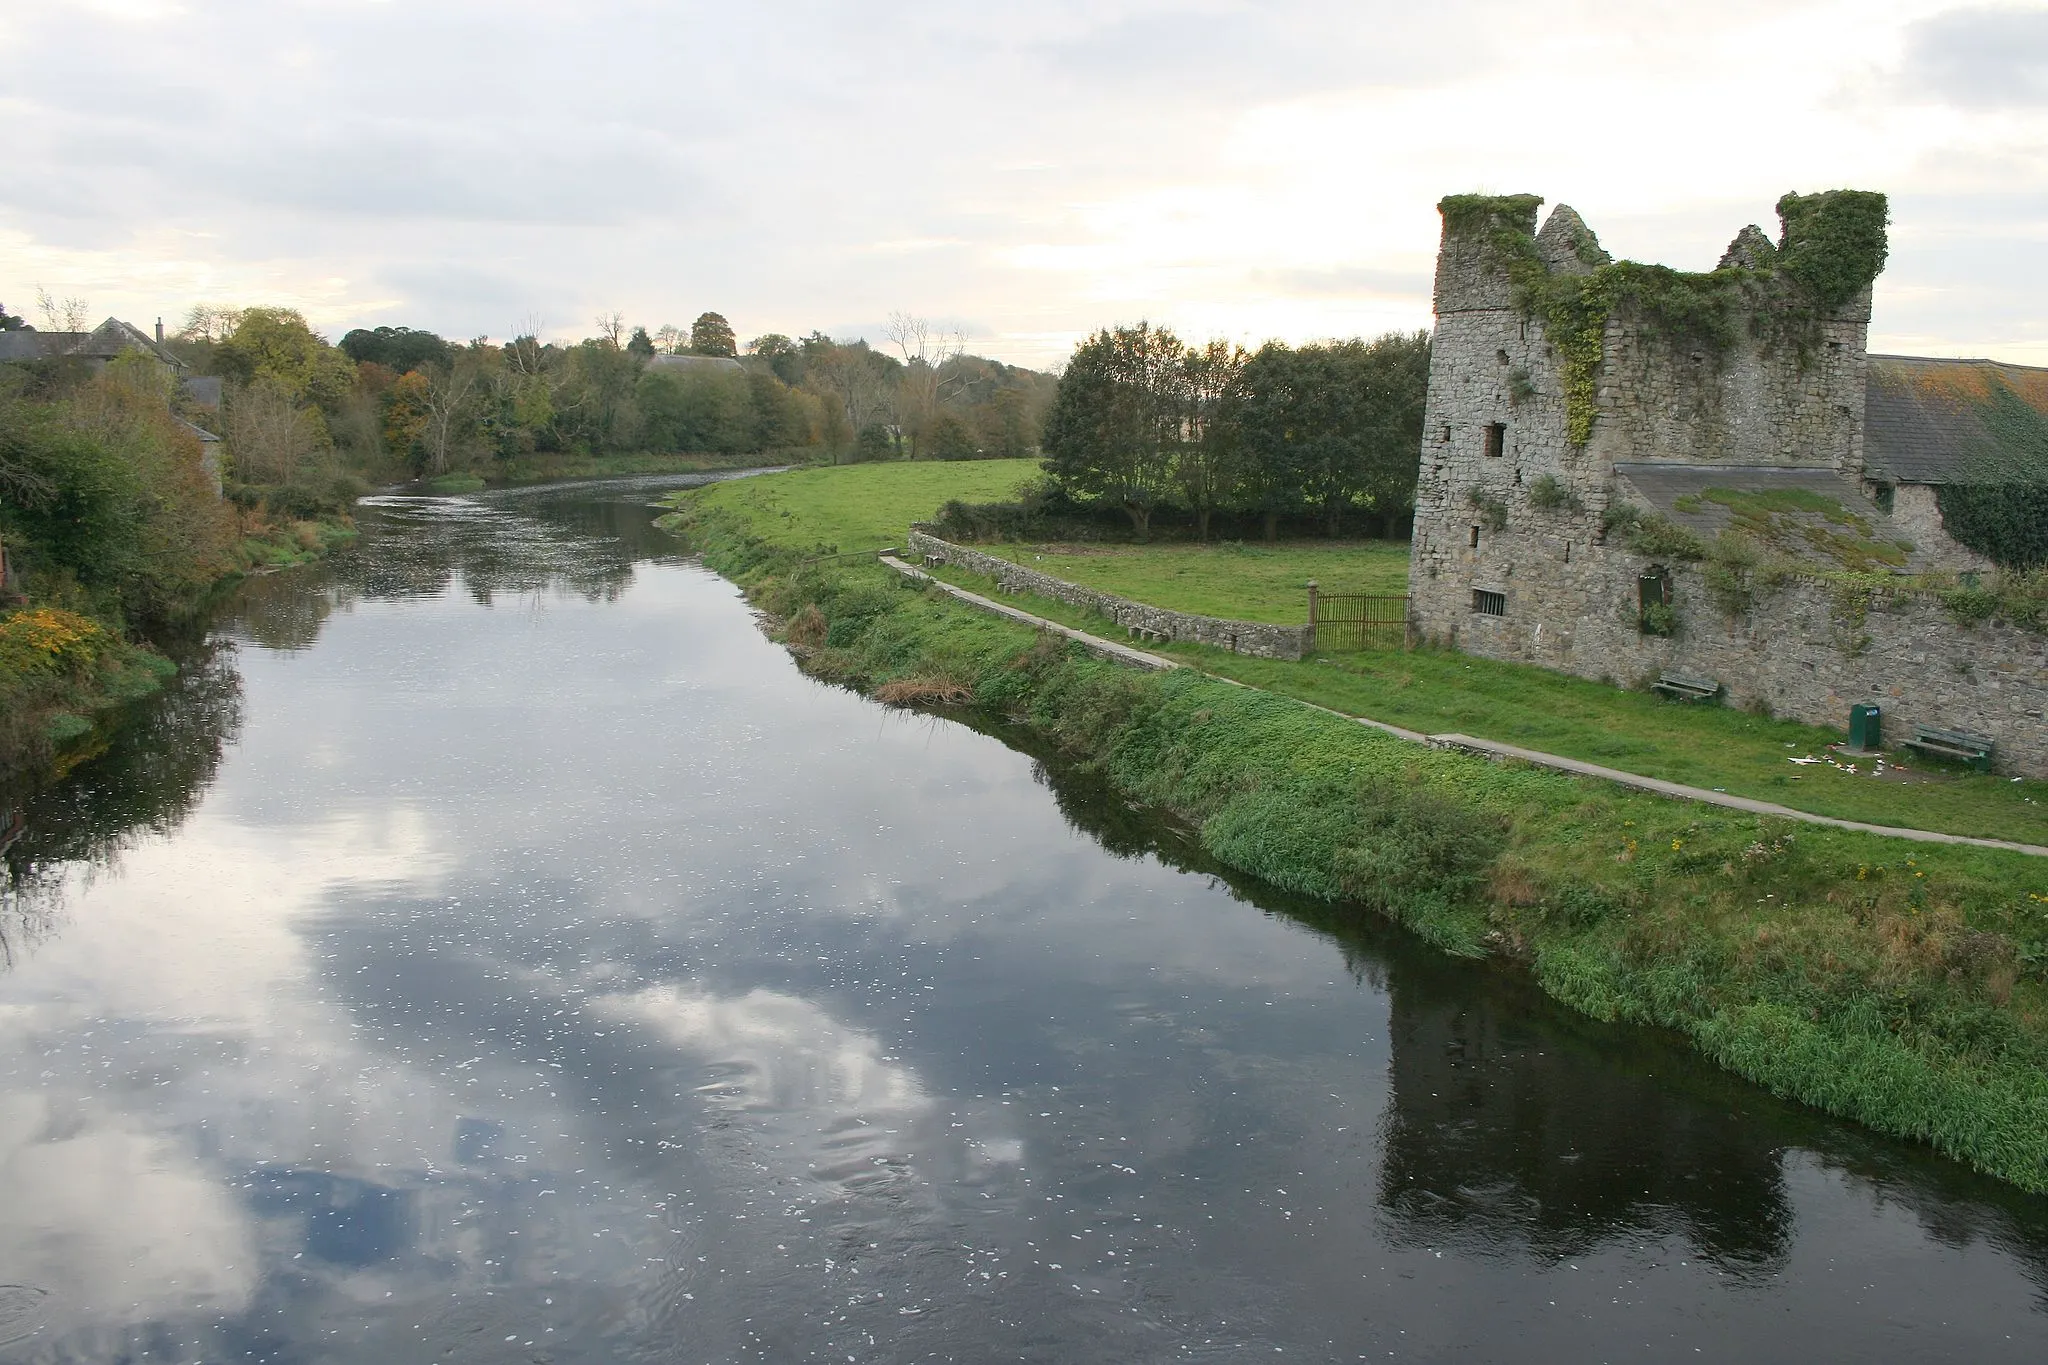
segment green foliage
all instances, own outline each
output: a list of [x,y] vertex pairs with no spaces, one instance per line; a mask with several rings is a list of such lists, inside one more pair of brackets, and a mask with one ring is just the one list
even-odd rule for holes
[[889,459],[894,453],[894,441],[887,427],[879,423],[870,423],[859,430],[855,446],[855,459],[864,463]]
[[1640,633],[1660,637],[1670,637],[1676,635],[1679,625],[1679,617],[1675,606],[1667,602],[1655,602],[1640,606],[1638,619]]
[[1578,513],[1584,510],[1583,499],[1554,475],[1546,473],[1537,477],[1529,486],[1528,499],[1532,507],[1545,511],[1567,511]]
[[342,337],[338,347],[359,365],[366,362],[383,366],[400,374],[425,367],[446,367],[452,363],[453,353],[448,341],[433,332],[401,326],[380,326],[373,329],[353,329]]
[[1533,235],[1536,229],[1538,211],[1544,201],[1541,196],[1526,194],[1504,195],[1463,194],[1447,196],[1441,200],[1438,207],[1446,227],[1453,233],[1461,236],[1500,230]]
[[737,344],[733,328],[721,314],[708,311],[701,314],[692,324],[690,334],[690,352],[701,355],[731,357],[737,355]]
[[1776,261],[1780,272],[1804,286],[1823,314],[1832,314],[1855,299],[1881,272],[1888,257],[1888,199],[1883,193],[1838,189],[1809,195],[1787,193],[1776,203],[1783,230]]
[[1989,587],[1971,583],[1941,591],[1938,597],[1951,616],[1963,625],[1977,625],[1993,619],[2001,619],[2025,629],[2048,633],[2048,568],[2028,572],[2001,572]]
[[950,412],[940,412],[925,435],[925,444],[931,458],[952,461],[974,459],[980,454],[974,434],[962,419]]
[[1100,498],[1124,511],[1140,539],[1148,532],[1151,513],[1171,488],[1174,454],[1186,408],[1184,358],[1187,350],[1173,333],[1141,321],[1137,325],[1104,329],[1079,345],[1063,374],[1046,422],[1043,438],[1046,472],[1079,496]]
[[1691,561],[1707,559],[1709,551],[1706,542],[1693,532],[1656,513],[1640,513],[1632,518],[1616,518],[1617,523],[1627,522],[1626,545],[1631,551],[1649,558]]
[[1709,549],[1703,576],[1708,592],[1724,613],[1732,617],[1744,615],[1759,601],[1780,591],[1795,575],[1795,566],[1769,553],[1748,535],[1740,531],[1729,531],[1720,535]]
[[1500,496],[1476,485],[1468,489],[1467,505],[1480,514],[1482,522],[1488,529],[1496,533],[1506,529],[1510,513],[1507,503]]
[[1987,437],[1983,445],[1970,451],[1959,480],[1937,490],[1944,529],[1958,541],[2006,569],[2021,570],[2048,565],[2048,418],[2000,380],[1994,383],[1987,400],[1974,405]]

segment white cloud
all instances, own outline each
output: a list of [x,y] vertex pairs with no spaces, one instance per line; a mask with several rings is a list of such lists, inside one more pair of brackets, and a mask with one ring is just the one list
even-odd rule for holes
[[31,188],[0,208],[0,300],[27,296],[38,282],[132,317],[176,316],[198,299],[294,302],[330,328],[397,320],[458,336],[505,333],[527,311],[572,321],[615,306],[651,324],[719,308],[745,333],[798,332],[899,309],[979,320],[979,350],[1043,364],[1095,325],[1145,314],[1196,334],[1294,338],[1425,324],[1437,197],[1467,188],[1528,189],[1574,203],[1621,253],[1699,267],[1786,190],[1857,183],[1894,194],[1897,244],[1876,324],[1941,347],[2013,351],[2044,344],[2034,319],[2041,272],[1970,265],[1987,239],[2040,234],[2048,213],[2033,197],[2048,136],[2039,11],[1906,0],[1693,4],[1586,0],[1536,9],[1490,0],[1428,6],[1220,0],[1058,1],[1002,14],[917,2],[879,10],[815,4],[768,10],[632,0],[594,12],[521,1],[412,7],[219,1],[185,11],[130,0],[45,7],[0,21],[0,58],[9,64],[10,182]]

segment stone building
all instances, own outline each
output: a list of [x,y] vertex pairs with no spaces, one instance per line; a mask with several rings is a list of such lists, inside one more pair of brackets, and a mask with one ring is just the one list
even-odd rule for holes
[[1695,275],[1610,259],[1575,211],[1559,205],[1538,230],[1536,196],[1447,198],[1410,574],[1411,618],[1421,635],[1468,652],[1640,687],[1683,676],[1725,702],[1841,728],[1853,703],[1880,703],[1891,742],[1927,725],[1991,738],[2000,769],[2048,777],[2048,637],[1996,617],[1966,625],[1932,587],[1985,564],[1944,532],[1936,490],[1984,457],[1986,395],[2048,413],[2048,372],[1989,364],[1868,355],[1871,286],[1885,256],[1883,197],[1844,191],[1782,199],[1779,239],[1745,227],[1714,271]]

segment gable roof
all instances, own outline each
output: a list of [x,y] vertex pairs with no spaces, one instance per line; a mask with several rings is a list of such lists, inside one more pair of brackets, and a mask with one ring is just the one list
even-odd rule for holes
[[2048,437],[2048,369],[1977,359],[1949,359],[1872,355],[1868,357],[1865,423],[1866,477],[1887,482],[1942,484],[2032,458],[2048,469],[2048,448],[2038,444]]

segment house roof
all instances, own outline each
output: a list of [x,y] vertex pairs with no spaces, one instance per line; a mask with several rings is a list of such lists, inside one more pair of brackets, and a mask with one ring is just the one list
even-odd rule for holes
[[648,359],[646,367],[651,370],[696,371],[740,371],[744,368],[737,358],[688,354],[655,354]]
[[1940,484],[2012,470],[2017,461],[2048,473],[2048,370],[1981,359],[1947,359],[1870,355],[1866,398],[1865,459],[1868,478],[1891,482]]
[[50,356],[63,354],[87,337],[88,333],[39,331],[33,328],[24,328],[0,333],[0,362],[40,360]]
[[1909,536],[1867,496],[1859,482],[1828,467],[1758,466],[1617,461],[1614,468],[1624,488],[1672,522],[1709,540],[1728,530],[1741,532],[1781,555],[1822,568],[1885,572],[1921,572],[1931,566]]
[[28,361],[67,356],[109,360],[131,350],[141,350],[181,373],[187,367],[181,360],[157,344],[153,337],[128,323],[110,317],[90,332],[40,331],[30,328],[0,333],[0,361]]

